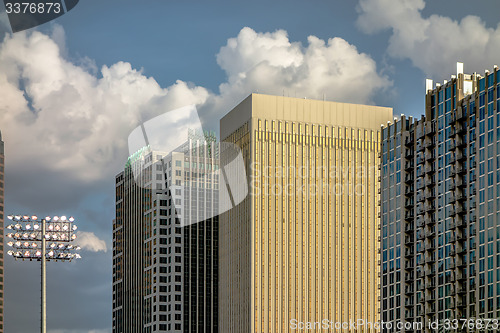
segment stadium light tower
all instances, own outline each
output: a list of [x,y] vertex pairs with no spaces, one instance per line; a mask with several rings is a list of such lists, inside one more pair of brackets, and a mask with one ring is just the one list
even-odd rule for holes
[[13,240],[6,244],[14,249],[6,252],[17,260],[41,261],[41,322],[40,333],[46,333],[46,261],[68,261],[81,258],[77,252],[80,248],[71,244],[77,237],[75,233],[77,227],[74,223],[74,217],[61,216],[47,217],[40,219],[36,216],[20,215],[11,215],[7,218],[13,222],[6,228],[10,231],[5,235]]

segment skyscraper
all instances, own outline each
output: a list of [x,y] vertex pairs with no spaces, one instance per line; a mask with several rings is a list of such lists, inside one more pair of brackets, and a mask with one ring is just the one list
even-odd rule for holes
[[221,140],[236,144],[241,148],[249,177],[250,194],[244,201],[233,209],[220,215],[220,250],[219,327],[221,332],[288,332],[304,323],[327,319],[339,322],[361,319],[375,323],[379,317],[379,251],[379,208],[378,204],[380,135],[381,125],[393,119],[392,109],[379,107],[252,94],[226,115],[220,122]]
[[382,130],[382,319],[421,322],[450,319],[485,318],[499,318],[500,312],[500,199],[500,92],[498,67],[482,75],[463,73],[463,64],[457,63],[457,73],[450,80],[434,87],[429,79],[427,83],[425,116],[418,120],[404,117]]
[[218,304],[217,296],[218,274],[218,220],[217,216],[218,200],[218,177],[213,171],[218,169],[218,148],[213,134],[202,134],[190,132],[186,143],[169,153],[153,152],[147,147],[130,157],[124,171],[116,176],[116,216],[113,226],[113,333],[154,332],[218,332]]
[[[1,130],[0,133],[0,244],[3,244],[4,228],[4,186],[5,184],[4,175],[5,169],[4,143],[2,140]],[[4,264],[3,251],[0,251],[0,333],[4,332],[3,326],[4,318],[4,269]]]

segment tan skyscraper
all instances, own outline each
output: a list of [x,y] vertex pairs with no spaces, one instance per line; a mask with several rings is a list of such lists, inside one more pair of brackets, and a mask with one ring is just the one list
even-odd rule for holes
[[377,322],[379,318],[379,257],[379,158],[381,125],[393,119],[392,109],[387,108],[273,96],[252,94],[221,119],[221,140],[237,144],[242,149],[247,171],[250,193],[242,203],[220,216],[219,332],[291,332],[303,325],[315,325],[317,332],[323,319],[331,321],[328,325],[362,319],[368,322]]

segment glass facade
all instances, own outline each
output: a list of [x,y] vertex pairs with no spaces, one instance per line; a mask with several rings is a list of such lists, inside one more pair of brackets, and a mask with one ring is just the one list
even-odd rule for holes
[[218,145],[213,134],[199,134],[189,131],[187,142],[170,153],[154,152],[147,147],[130,157],[124,171],[116,176],[116,216],[113,227],[113,333],[188,332],[218,332],[218,219],[219,195],[218,191],[219,175],[213,170],[218,170]]
[[[419,120],[402,118],[382,130],[382,255],[382,319],[387,320],[414,321],[426,323],[437,320],[443,322],[448,319],[473,318],[498,318],[500,311],[500,218],[500,174],[497,169],[500,165],[500,108],[498,72],[497,67],[492,73],[486,72],[484,77],[459,73],[448,82],[428,91],[426,97],[426,115]],[[399,181],[398,166],[403,170]],[[401,276],[401,287],[398,280],[396,276]]]

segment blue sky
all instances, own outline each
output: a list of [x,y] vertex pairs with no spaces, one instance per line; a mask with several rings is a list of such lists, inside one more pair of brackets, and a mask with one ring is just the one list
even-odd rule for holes
[[[468,1],[442,0],[425,2],[421,0],[294,1],[178,1],[82,0],[72,11],[53,22],[29,31],[12,35],[7,27],[4,12],[0,14],[0,53],[0,126],[6,145],[6,213],[67,214],[77,217],[85,242],[82,260],[68,264],[49,264],[49,331],[54,333],[111,332],[111,225],[114,214],[114,178],[127,159],[127,136],[139,123],[177,107],[195,103],[206,126],[216,130],[218,119],[251,92],[256,92],[315,98],[325,95],[328,100],[372,104],[394,107],[394,113],[418,116],[424,112],[424,90],[426,77],[441,82],[455,73],[455,61],[465,61],[465,72],[482,72],[500,63],[499,4],[497,0]],[[32,332],[38,329],[38,264],[6,259],[5,324],[7,332]],[[36,314],[27,320],[24,313]]]

